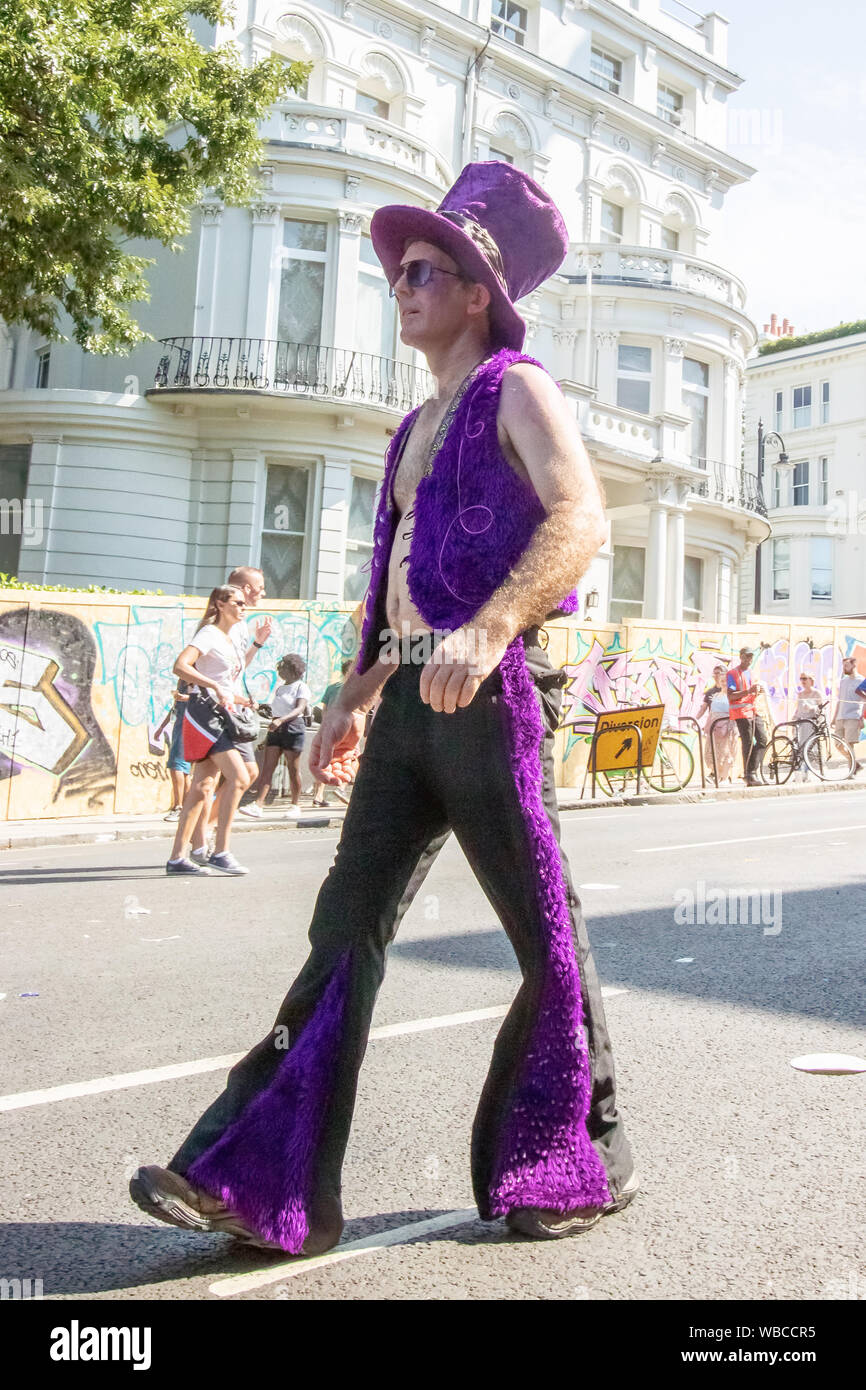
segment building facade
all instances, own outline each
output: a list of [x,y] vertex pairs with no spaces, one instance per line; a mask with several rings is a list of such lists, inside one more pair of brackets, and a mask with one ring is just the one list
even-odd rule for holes
[[815,617],[859,614],[866,611],[866,335],[865,331],[834,338],[827,336],[756,356],[747,365],[746,459],[757,460],[759,420],[765,431],[781,435],[788,461],[779,466],[779,445],[772,439],[765,448],[764,493],[773,530],[772,540],[760,548],[760,612],[783,618],[795,614]]
[[274,597],[351,601],[363,596],[384,449],[401,416],[431,390],[422,362],[399,342],[394,304],[369,242],[369,217],[384,202],[436,206],[466,161],[495,158],[516,164],[544,184],[563,212],[572,244],[562,270],[521,305],[529,326],[527,349],[560,381],[605,488],[610,537],[581,585],[585,613],[594,620],[638,618],[729,623],[750,612],[755,547],[770,534],[754,468],[740,458],[745,360],[756,340],[741,281],[711,260],[710,241],[727,192],[754,172],[725,152],[726,100],[741,80],[727,68],[726,21],[670,0],[454,0],[253,0],[233,32],[199,29],[204,44],[234,37],[253,61],[270,52],[312,64],[305,90],[276,105],[265,123],[260,202],[246,210],[204,199],[182,256],[155,251],[151,298],[138,317],[157,341],[125,358],[97,358],[13,328],[0,346],[0,488],[39,507],[44,523],[5,564],[25,580],[203,592],[240,561],[261,563]]

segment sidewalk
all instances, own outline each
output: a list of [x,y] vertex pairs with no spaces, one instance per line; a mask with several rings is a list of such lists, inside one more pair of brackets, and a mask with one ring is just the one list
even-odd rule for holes
[[[173,838],[176,826],[159,815],[115,816],[3,822],[0,826],[0,850],[74,844],[97,844],[121,841]],[[687,790],[675,794],[649,793],[640,797],[580,799],[580,788],[557,788],[557,800],[560,811],[579,811],[602,810],[607,807],[668,805],[805,795],[866,792],[866,779],[862,776],[836,785],[810,782],[780,787],[764,787],[749,789],[744,786]],[[306,797],[300,820],[285,820],[288,800],[268,809],[260,821],[238,814],[232,834],[279,831],[298,837],[309,830],[326,828],[339,829],[347,808],[338,804],[329,804],[322,810],[311,807]]]

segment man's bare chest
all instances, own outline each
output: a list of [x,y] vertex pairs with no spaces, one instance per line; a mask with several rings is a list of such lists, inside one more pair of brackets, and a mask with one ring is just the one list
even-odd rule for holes
[[[398,459],[393,481],[394,500],[399,514],[403,515],[412,507],[419,483],[432,469],[435,457],[444,440],[444,433],[449,423],[449,411],[439,410],[425,418],[420,414],[408,432]],[[532,486],[528,471],[501,426],[497,421],[497,441],[501,454],[516,475],[529,486]]]

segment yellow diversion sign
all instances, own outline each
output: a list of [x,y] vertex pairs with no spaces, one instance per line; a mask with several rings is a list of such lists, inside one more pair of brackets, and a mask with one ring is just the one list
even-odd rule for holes
[[602,714],[597,719],[595,750],[597,772],[610,772],[626,769],[636,769],[638,761],[638,738],[634,728],[627,726],[635,725],[641,730],[641,767],[649,767],[654,759],[664,714],[664,705],[620,709]]

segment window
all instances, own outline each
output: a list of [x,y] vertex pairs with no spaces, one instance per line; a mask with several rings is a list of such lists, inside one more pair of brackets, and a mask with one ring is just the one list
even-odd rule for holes
[[493,0],[491,15],[491,27],[494,34],[519,46],[525,46],[528,15],[526,9],[513,3],[509,0]]
[[622,241],[623,229],[623,209],[618,205],[603,199],[601,206],[601,226],[600,233],[602,242],[613,244],[618,244]]
[[265,506],[260,561],[269,597],[283,599],[300,599],[302,595],[304,557],[308,500],[311,472],[306,467],[289,465],[269,465],[267,471]]
[[389,103],[377,97],[358,90],[355,95],[355,109],[359,112],[377,117],[384,120],[390,120],[390,107]]
[[773,600],[790,600],[790,542],[786,540],[775,540],[772,544],[773,588]]
[[819,459],[818,500],[818,505],[827,505],[829,501],[829,460],[826,456]]
[[327,224],[287,219],[284,223],[283,257],[281,275],[277,330],[277,339],[294,344],[317,344],[321,342],[322,311],[324,288],[327,236]]
[[489,151],[489,159],[509,163],[507,164],[514,165],[514,156],[502,150],[498,149],[491,145]]
[[804,428],[811,426],[811,413],[812,391],[811,386],[793,388],[793,428]]
[[682,396],[684,412],[691,418],[689,452],[692,464],[706,469],[707,459],[707,424],[709,389],[709,365],[696,360],[683,358],[683,392]]
[[810,542],[811,574],[811,599],[826,601],[832,599],[832,539],[828,537],[813,537]]
[[618,621],[628,617],[641,617],[643,612],[645,561],[645,550],[639,547],[615,545],[613,559],[610,616],[611,621]]
[[674,251],[679,250],[680,233],[675,229],[664,226],[661,229],[661,245],[663,249]]
[[774,405],[775,422],[774,427],[777,432],[781,432],[783,425],[783,403],[784,397],[782,391],[776,391]]
[[785,505],[784,499],[786,491],[784,479],[784,470],[780,467],[775,467],[773,471],[773,506],[777,508]]
[[[18,445],[0,444],[0,496],[9,503],[14,499],[18,499],[22,507],[27,498],[31,444]],[[4,518],[4,523],[0,528],[0,573],[16,576],[19,566],[23,527],[8,524]],[[13,684],[10,674],[3,678],[9,686]],[[12,698],[11,692],[5,695],[7,701]],[[7,516],[11,509],[7,505]]]
[[680,126],[682,122],[683,94],[668,86],[660,83],[658,87],[657,108],[657,114],[659,118],[675,126]]
[[827,424],[830,420],[830,381],[823,381],[820,386],[821,392],[821,424]]
[[622,64],[621,60],[593,46],[591,53],[590,78],[592,83],[601,89],[617,95],[621,93],[622,79]]
[[36,370],[35,385],[37,389],[43,389],[48,387],[50,364],[50,348],[44,348],[37,351],[36,356]]
[[809,461],[802,461],[794,465],[793,476],[793,496],[792,500],[794,506],[807,506],[809,502]]
[[359,254],[359,278],[356,323],[356,343],[359,350],[379,357],[394,358],[396,326],[396,300],[390,298],[388,283],[383,270],[375,254],[370,237],[362,235]]
[[648,415],[650,408],[652,373],[652,353],[649,347],[626,345],[619,345],[618,353],[617,406]]
[[359,601],[365,597],[369,583],[369,570],[364,568],[372,555],[373,545],[373,528],[378,489],[377,481],[355,475],[352,479],[352,484],[345,561],[343,596],[345,601]]
[[684,619],[696,622],[702,621],[703,559],[686,555],[684,559],[683,606]]

